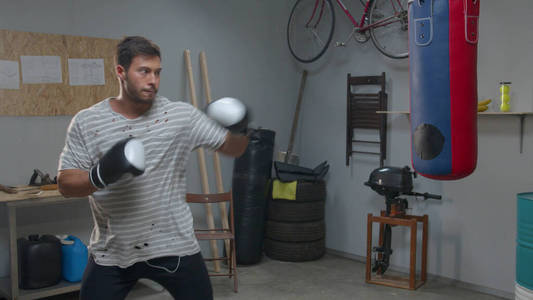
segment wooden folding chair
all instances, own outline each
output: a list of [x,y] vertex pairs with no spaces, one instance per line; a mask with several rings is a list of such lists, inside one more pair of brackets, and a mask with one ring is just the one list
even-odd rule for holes
[[[379,76],[355,76],[347,75],[347,125],[346,148],[346,165],[349,165],[350,158],[353,153],[357,153],[378,155],[380,159],[380,166],[382,167],[386,158],[386,143],[387,121],[386,114],[377,114],[376,111],[383,111],[387,110],[387,95],[385,91],[385,74],[384,72]],[[378,141],[372,140],[368,140],[354,139],[354,129],[377,129],[379,133]],[[353,150],[354,145],[362,143],[371,144],[375,144],[379,145],[379,152],[374,152]],[[380,90],[376,93],[356,93],[355,88],[362,86],[370,86],[372,85],[377,86]]]
[[211,258],[203,258],[207,261],[226,260],[228,268],[228,273],[209,273],[209,276],[227,276],[234,279],[234,291],[238,292],[238,284],[236,264],[234,220],[233,209],[233,203],[232,192],[230,191],[225,193],[209,194],[198,194],[186,193],[186,201],[189,203],[220,203],[229,202],[229,228],[201,229],[195,229],[195,235],[198,240],[222,240],[224,241],[229,240],[230,247],[223,257]]

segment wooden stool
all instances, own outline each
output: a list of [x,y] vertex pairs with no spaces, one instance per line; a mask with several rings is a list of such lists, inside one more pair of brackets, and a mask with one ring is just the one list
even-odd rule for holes
[[[415,290],[425,283],[427,275],[427,264],[428,224],[428,215],[421,216],[407,215],[399,217],[389,217],[385,216],[385,211],[381,211],[381,216],[374,216],[368,213],[367,230],[367,250],[366,273],[366,283],[378,284],[393,287]],[[379,245],[383,245],[384,224],[405,226],[410,227],[410,268],[408,277],[390,276],[383,274],[372,277],[371,270],[372,240],[372,227],[374,221],[380,223],[379,236]],[[423,225],[422,240],[422,248],[421,267],[420,280],[416,280],[416,256],[417,234],[417,223],[421,221]]]

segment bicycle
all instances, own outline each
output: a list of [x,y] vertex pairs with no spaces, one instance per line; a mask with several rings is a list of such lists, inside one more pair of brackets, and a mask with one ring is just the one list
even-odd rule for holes
[[[352,36],[358,42],[363,43],[371,39],[376,48],[386,56],[397,59],[408,57],[408,23],[407,0],[372,0],[360,1],[364,8],[359,24],[354,18],[341,0],[335,0],[353,25],[353,29],[344,42],[337,42],[335,46],[345,46]],[[291,12],[287,28],[287,39],[290,51],[297,60],[304,63],[309,63],[315,61],[325,53],[332,39],[335,26],[335,15],[331,0],[297,0]]]

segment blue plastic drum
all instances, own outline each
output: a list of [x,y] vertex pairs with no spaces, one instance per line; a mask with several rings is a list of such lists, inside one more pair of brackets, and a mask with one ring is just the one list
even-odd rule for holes
[[521,193],[517,195],[517,237],[516,260],[516,280],[518,284],[530,290],[533,290],[533,212],[533,193]]

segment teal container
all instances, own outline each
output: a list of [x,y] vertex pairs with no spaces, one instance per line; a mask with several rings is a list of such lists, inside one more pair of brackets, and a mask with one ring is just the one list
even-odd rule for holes
[[516,280],[519,285],[528,289],[533,290],[533,193],[521,193],[517,195],[517,237],[516,260]]

